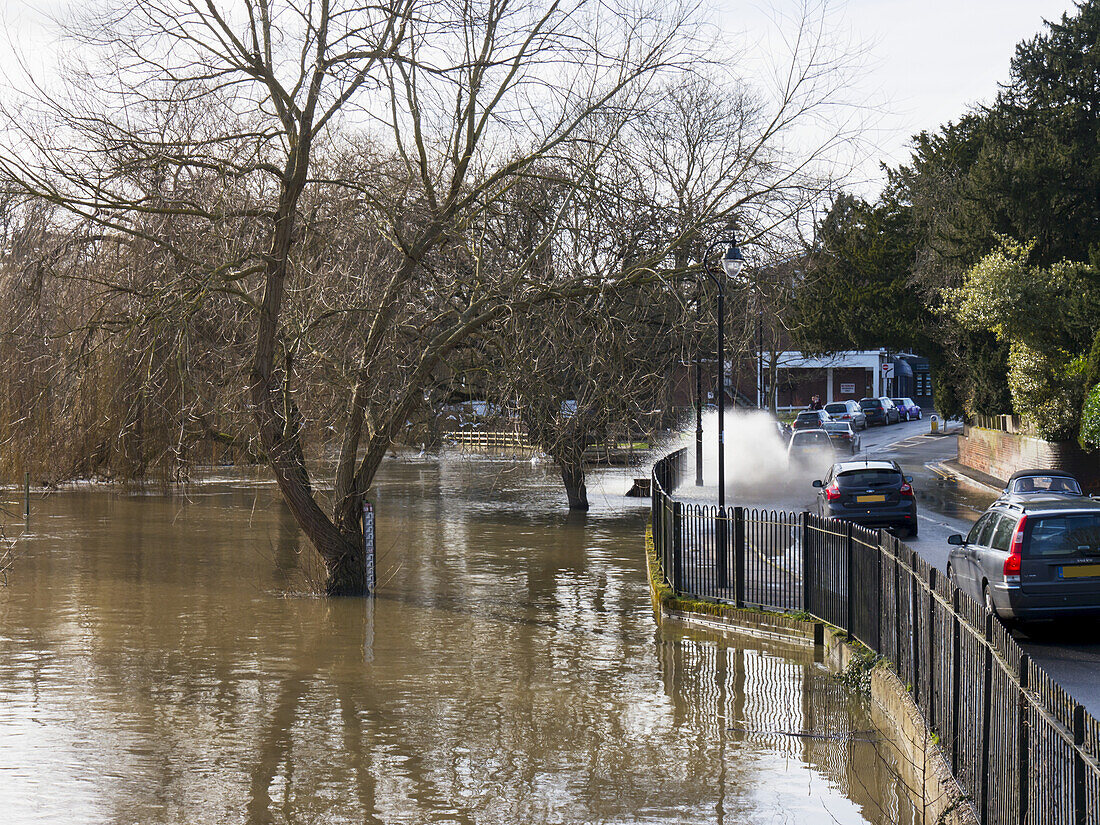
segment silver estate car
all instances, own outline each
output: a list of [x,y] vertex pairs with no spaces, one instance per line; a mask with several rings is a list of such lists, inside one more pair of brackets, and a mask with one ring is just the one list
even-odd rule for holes
[[996,501],[973,526],[967,536],[949,536],[948,576],[963,590],[985,604],[986,608],[1006,620],[1050,619],[1083,615],[1100,616],[1100,502],[1082,496],[1032,493],[1022,496],[1007,496]]

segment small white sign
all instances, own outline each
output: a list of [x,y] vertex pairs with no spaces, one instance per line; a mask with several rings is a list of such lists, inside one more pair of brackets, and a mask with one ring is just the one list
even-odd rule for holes
[[890,363],[884,363],[881,368],[883,373],[883,378],[892,378],[894,375],[894,364]]
[[855,383],[840,383],[840,390],[841,394],[854,394],[856,390],[855,389]]

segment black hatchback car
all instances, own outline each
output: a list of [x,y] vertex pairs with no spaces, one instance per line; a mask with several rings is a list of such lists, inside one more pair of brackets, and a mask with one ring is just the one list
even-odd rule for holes
[[815,480],[812,485],[818,488],[818,513],[825,518],[837,518],[872,527],[903,528],[909,536],[916,536],[918,532],[915,498],[910,477],[905,476],[896,461],[845,461],[833,465],[824,480]]
[[815,429],[820,429],[826,421],[830,420],[830,415],[822,410],[816,410],[812,411],[805,411],[798,413],[793,423],[792,427],[793,431]]
[[887,425],[900,422],[900,415],[898,409],[889,398],[883,397],[874,398],[870,397],[860,399],[859,404],[866,417],[867,427],[878,424]]
[[963,590],[984,603],[988,610],[1007,620],[1051,619],[1074,616],[1100,616],[1100,502],[1075,494],[1028,493],[1000,498],[975,523],[967,536],[949,536],[948,576]]

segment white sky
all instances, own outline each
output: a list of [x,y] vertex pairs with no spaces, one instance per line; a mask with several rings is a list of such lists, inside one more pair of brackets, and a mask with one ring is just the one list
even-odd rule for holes
[[[1072,0],[830,0],[832,19],[842,37],[866,48],[865,68],[851,98],[873,104],[878,117],[867,138],[871,149],[857,176],[869,182],[858,189],[871,196],[878,189],[880,160],[892,165],[907,159],[909,137],[923,129],[933,130],[941,124],[959,117],[970,105],[992,99],[998,82],[1008,79],[1009,62],[1017,42],[1041,31],[1043,18],[1057,20],[1074,6]],[[11,44],[33,61],[49,52],[41,47],[51,38],[44,18],[49,12],[80,5],[80,0],[0,0],[0,25],[7,38],[0,38],[0,72],[12,64]],[[741,33],[753,51],[769,49],[768,31],[775,31],[775,16],[797,17],[804,4],[822,0],[710,0],[722,26],[733,33]]]
[[[908,159],[910,137],[923,130],[933,130],[949,120],[957,120],[971,105],[992,100],[999,82],[1008,81],[1010,61],[1017,43],[1045,30],[1043,19],[1059,21],[1065,12],[1076,13],[1073,0],[847,0],[828,3],[839,34],[866,48],[865,68],[852,98],[873,103],[882,112],[875,129],[868,135],[874,157],[862,165],[862,175],[869,180],[865,193],[874,194],[881,183],[878,160],[893,166]],[[808,0],[713,0],[722,25],[732,32],[767,31],[776,15],[795,17]]]

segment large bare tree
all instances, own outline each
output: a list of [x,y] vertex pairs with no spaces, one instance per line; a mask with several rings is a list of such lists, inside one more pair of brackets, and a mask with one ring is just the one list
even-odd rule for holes
[[[0,170],[21,195],[65,210],[53,232],[81,238],[91,278],[109,311],[85,321],[97,329],[199,331],[147,342],[150,370],[181,356],[182,342],[200,341],[225,379],[201,405],[193,403],[199,383],[219,381],[216,374],[182,370],[160,403],[190,403],[193,426],[266,459],[296,520],[324,560],[329,594],[360,594],[365,579],[359,521],[362,499],[390,445],[456,353],[479,331],[524,308],[598,291],[609,277],[623,285],[657,278],[674,242],[652,243],[615,270],[542,266],[579,190],[614,188],[600,177],[601,162],[627,124],[645,112],[659,83],[702,63],[696,18],[680,3],[393,0],[374,4],[350,0],[112,0],[72,27],[67,73],[58,88],[38,84],[24,102],[6,105]],[[843,124],[792,165],[780,164],[780,147],[795,122],[836,93],[821,52],[796,45],[783,87],[737,156],[763,159],[788,172],[771,178],[773,189],[831,151],[849,128]],[[569,168],[569,176],[552,174],[554,194],[536,223],[517,225],[512,194],[556,168]],[[310,425],[324,445],[335,445],[331,495],[320,492],[305,458]],[[221,424],[238,378],[256,439]],[[710,222],[716,209],[704,203],[677,235]],[[526,233],[521,243],[502,243],[517,227]]]

